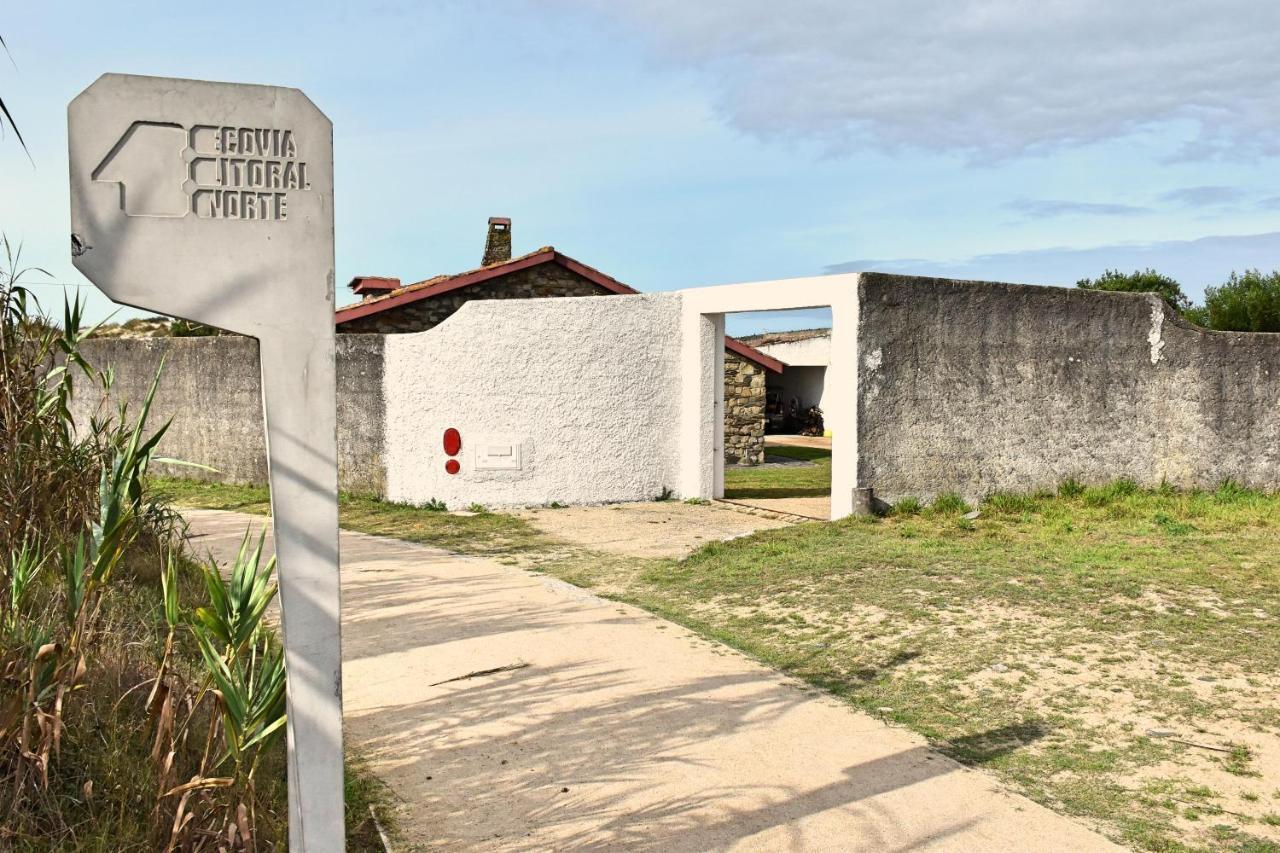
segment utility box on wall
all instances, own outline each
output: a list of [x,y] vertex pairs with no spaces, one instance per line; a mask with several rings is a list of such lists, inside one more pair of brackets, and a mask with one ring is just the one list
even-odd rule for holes
[[517,442],[511,442],[503,440],[487,440],[478,444],[475,451],[475,468],[482,471],[491,470],[520,470],[522,466],[522,445]]

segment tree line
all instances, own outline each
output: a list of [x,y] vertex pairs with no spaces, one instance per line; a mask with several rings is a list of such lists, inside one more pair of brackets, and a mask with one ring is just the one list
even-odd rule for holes
[[1226,331],[1265,332],[1280,332],[1280,270],[1265,274],[1255,269],[1239,274],[1233,272],[1222,285],[1206,287],[1204,304],[1195,305],[1175,279],[1149,268],[1127,274],[1110,269],[1095,279],[1084,278],[1077,282],[1077,288],[1090,290],[1156,293],[1188,321],[1208,329]]

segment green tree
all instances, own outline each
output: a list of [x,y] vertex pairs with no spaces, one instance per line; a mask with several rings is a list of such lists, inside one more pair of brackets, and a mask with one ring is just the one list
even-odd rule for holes
[[1177,281],[1149,268],[1143,271],[1135,271],[1129,275],[1116,270],[1107,270],[1096,279],[1082,279],[1077,282],[1077,288],[1089,290],[1146,293],[1158,293],[1171,307],[1180,312],[1184,312],[1192,307],[1191,301],[1185,294]]
[[1233,272],[1227,282],[1217,287],[1206,287],[1205,308],[1209,328],[1226,331],[1271,332],[1280,332],[1280,270],[1265,275],[1253,268],[1242,275]]

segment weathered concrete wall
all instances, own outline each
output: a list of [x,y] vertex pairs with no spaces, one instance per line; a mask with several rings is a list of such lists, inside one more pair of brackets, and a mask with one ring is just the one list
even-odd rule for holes
[[[474,502],[492,506],[559,503],[569,504],[651,499],[677,484],[677,437],[680,407],[679,297],[666,294],[588,298],[471,301],[430,332],[386,336],[385,351],[387,496],[394,500],[423,503],[436,498],[457,509]],[[447,474],[442,433],[451,426],[461,432],[460,472]],[[514,467],[493,467],[484,460],[510,460]]]
[[858,483],[888,502],[907,495],[927,498],[952,489],[973,500],[995,491],[1052,488],[1069,476],[1091,484],[1129,477],[1144,486],[1213,487],[1228,477],[1251,487],[1280,488],[1280,336],[1209,332],[1187,324],[1155,296],[871,274],[859,279],[857,414]]
[[[266,464],[257,340],[239,336],[92,340],[83,345],[86,358],[97,367],[113,366],[115,374],[114,392],[105,410],[99,408],[101,401],[86,393],[76,400],[73,409],[79,423],[95,412],[113,414],[116,402],[127,401],[131,412],[137,411],[163,358],[164,369],[149,422],[156,426],[173,419],[160,447],[161,454],[217,468],[216,474],[185,467],[155,466],[156,473],[237,483],[266,483]],[[350,491],[381,493],[386,486],[382,462],[383,428],[382,336],[339,336],[337,347],[337,420],[340,485]]]

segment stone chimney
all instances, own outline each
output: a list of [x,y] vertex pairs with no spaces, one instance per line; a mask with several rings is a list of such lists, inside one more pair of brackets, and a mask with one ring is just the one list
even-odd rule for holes
[[490,217],[488,221],[488,231],[482,266],[486,266],[505,262],[511,260],[512,255],[511,232],[511,219],[504,217]]

